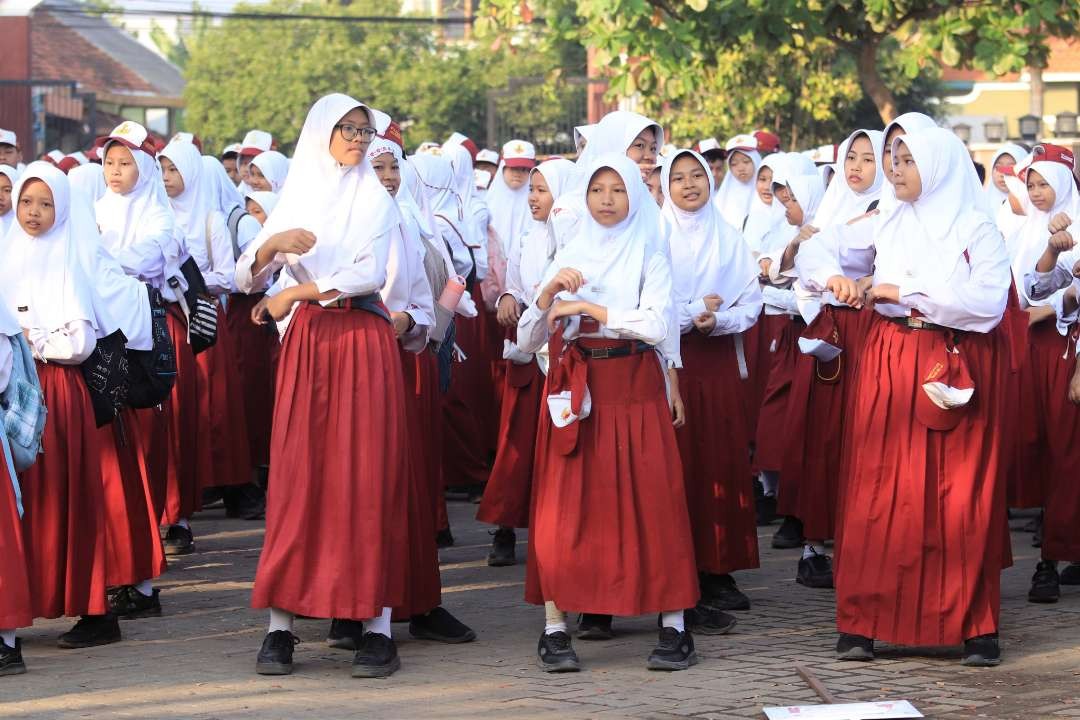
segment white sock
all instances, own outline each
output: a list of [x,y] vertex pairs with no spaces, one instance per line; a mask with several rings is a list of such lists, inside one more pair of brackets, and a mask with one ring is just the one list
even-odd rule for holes
[[392,608],[384,607],[381,615],[372,618],[363,622],[363,629],[365,633],[370,632],[381,634],[389,638],[392,638],[391,629],[391,622]]
[[293,629],[294,614],[287,611],[275,608],[270,608],[270,622],[268,632],[283,631],[287,631],[291,633]]
[[186,528],[184,529],[190,530],[190,526],[188,518],[183,518],[178,520],[176,524],[181,527]]
[[16,630],[12,629],[13,630],[0,630],[0,638],[7,647],[14,648],[16,639]]
[[150,580],[145,580],[133,586],[140,594],[146,597],[149,597],[153,595],[153,587]]
[[554,602],[548,600],[545,604],[545,614],[546,618],[544,634],[549,635],[559,632],[568,632],[565,613],[557,608]]
[[826,555],[826,549],[823,543],[807,542],[804,546],[802,557],[804,559],[810,558],[813,554],[822,555]]
[[682,610],[675,611],[663,612],[661,619],[662,626],[666,628],[673,628],[680,632],[685,632],[684,613]]
[[776,496],[779,482],[779,473],[774,471],[761,471],[759,477],[762,484],[765,496]]

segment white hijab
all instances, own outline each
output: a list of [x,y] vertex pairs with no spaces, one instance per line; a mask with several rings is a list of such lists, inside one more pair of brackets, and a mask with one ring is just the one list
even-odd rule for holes
[[1018,165],[1031,154],[1021,146],[1011,143],[1006,143],[997,150],[991,159],[987,169],[987,180],[985,186],[985,191],[992,206],[997,207],[1001,203],[1007,200],[1007,193],[1000,190],[993,181],[993,169],[998,160],[1005,155],[1010,155]]
[[257,166],[271,186],[270,192],[278,193],[284,185],[289,169],[289,160],[279,151],[269,150],[261,153],[254,158],[251,164]]
[[[886,182],[880,160],[883,154],[884,134],[880,131],[860,129],[851,134],[838,148],[837,175],[828,186],[814,219],[814,225],[820,229],[835,224],[845,224],[852,219],[864,214],[871,203],[880,198],[883,186]],[[869,188],[860,192],[853,190],[847,181],[845,165],[847,155],[853,143],[859,136],[864,136],[870,141],[875,159],[875,175]]]
[[466,252],[463,239],[464,215],[454,185],[454,171],[449,161],[443,156],[427,154],[413,155],[410,160],[416,173],[425,204],[430,214],[431,229],[438,230],[440,222],[451,231],[432,242],[439,250],[448,264],[448,270],[452,277],[459,274],[466,276]]
[[[684,305],[711,293],[717,293],[722,300],[721,309],[730,309],[748,287],[756,287],[759,273],[751,253],[739,232],[724,220],[712,199],[714,192],[711,172],[707,160],[692,150],[680,150],[664,165],[661,175],[661,184],[665,200],[661,213],[664,219],[671,226],[670,245],[674,302]],[[701,164],[708,180],[709,200],[703,207],[694,212],[685,211],[676,206],[670,195],[670,175],[673,164],[681,155],[689,155]]]
[[[988,169],[989,181],[984,190],[988,203],[994,211],[994,218],[1007,243],[1011,241],[1025,224],[1025,216],[1014,213],[1011,205],[1008,200],[1008,194],[1000,191],[993,182],[993,167],[1000,157],[1007,154],[1014,158],[1018,166],[1030,157],[1030,153],[1019,146],[1014,144],[1007,144],[998,150],[993,157]],[[1033,211],[1026,197],[1018,198],[1026,213]]]
[[79,193],[91,206],[104,196],[107,189],[104,178],[104,170],[101,164],[87,163],[71,169],[68,173],[69,181],[73,190]]
[[[520,255],[518,262],[519,272],[523,290],[528,294],[535,293],[555,252],[554,238],[551,233],[551,215],[545,223],[532,222],[518,244]],[[576,169],[574,163],[561,157],[543,162],[531,171],[530,178],[538,174],[542,176],[553,198],[556,202],[571,183]],[[513,252],[509,255],[513,258]]]
[[[938,127],[936,122],[930,117],[922,113],[916,112],[908,112],[900,115],[884,127],[883,136],[887,142],[890,133],[894,127],[900,128],[905,134]],[[897,204],[893,184],[885,177],[886,181],[882,188],[878,209],[883,213]],[[877,158],[879,167],[884,171],[884,152],[891,149],[883,145],[881,154]]]
[[226,170],[218,158],[204,155],[202,159],[205,174],[214,190],[215,208],[227,217],[234,208],[244,204],[244,198],[229,177]]
[[[727,160],[729,170],[725,174],[719,189],[714,195],[714,201],[724,220],[734,227],[741,228],[751,208],[751,203],[756,194],[756,185],[757,173],[762,161],[756,150],[746,150],[740,149],[730,151]],[[753,162],[753,172],[749,181],[744,183],[736,179],[730,168],[730,160],[736,152],[748,157]]]
[[485,199],[489,209],[491,218],[490,223],[502,245],[503,254],[508,254],[511,246],[520,239],[521,235],[530,230],[533,223],[528,205],[529,187],[528,181],[516,190],[511,189],[504,179],[504,163],[500,162]]
[[[755,190],[749,211],[742,229],[743,238],[752,252],[758,253],[762,252],[762,243],[765,237],[778,226],[785,222],[784,207],[775,196],[770,204],[764,204],[756,190],[757,174],[755,174]],[[770,155],[763,159],[758,169],[759,174],[763,168],[771,169],[774,179],[785,174],[783,168],[789,154],[778,152]]]
[[200,153],[193,143],[173,140],[159,153],[159,157],[166,158],[174,163],[183,181],[184,187],[179,195],[170,199],[170,204],[173,209],[177,230],[183,237],[189,252],[191,247],[197,243],[204,247],[208,242],[208,217],[217,210],[217,189],[209,179]]
[[[138,179],[134,188],[128,194],[120,194],[107,187],[105,194],[94,204],[97,221],[105,247],[114,253],[135,244],[140,238],[150,235],[173,238],[175,222],[157,162],[151,155],[133,148],[131,152],[137,166]],[[103,159],[113,143],[109,142],[103,147],[101,152]]]
[[293,228],[303,228],[315,234],[316,244],[308,252],[289,261],[300,265],[313,279],[325,278],[349,266],[381,236],[400,224],[401,217],[396,204],[380,183],[366,156],[355,166],[341,167],[328,151],[335,124],[354,108],[364,108],[376,123],[383,114],[346,95],[335,93],[321,97],[310,109],[298,140],[288,176],[274,211],[253,242],[258,246],[274,234]]
[[1031,203],[1026,216],[1016,216],[1023,223],[1011,236],[1006,236],[1006,248],[1008,252],[1017,289],[1026,305],[1046,305],[1049,301],[1036,302],[1027,297],[1024,276],[1033,273],[1040,257],[1045,250],[1050,236],[1048,225],[1053,216],[1064,212],[1074,219],[1080,217],[1080,194],[1077,190],[1072,172],[1064,164],[1047,161],[1031,163],[1028,169],[1041,175],[1053,189],[1056,195],[1054,206],[1047,212],[1040,211]]
[[810,175],[803,175],[789,176],[785,183],[792,195],[803,211],[803,225],[815,223],[819,209],[826,193],[824,182],[818,173]]
[[9,212],[0,217],[0,237],[4,236],[14,221],[16,216],[16,206],[14,188],[20,176],[20,171],[14,167],[0,164],[0,174],[6,176],[12,185],[12,191],[11,200],[12,206]]
[[278,198],[277,194],[269,191],[252,191],[245,198],[245,200],[250,199],[260,206],[267,217],[270,216],[277,204]]
[[476,195],[473,177],[473,167],[471,155],[463,145],[447,143],[443,147],[443,157],[449,161],[453,172],[453,188],[460,202],[462,222],[458,228],[468,246],[475,248],[483,245],[486,238],[481,236],[481,229],[477,223],[477,212],[486,208],[482,199]]

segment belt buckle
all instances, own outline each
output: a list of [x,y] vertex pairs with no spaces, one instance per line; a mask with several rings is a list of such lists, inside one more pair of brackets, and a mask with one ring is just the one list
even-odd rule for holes
[[909,327],[916,329],[924,329],[927,324],[925,321],[920,318],[916,317],[909,317],[908,322]]
[[596,348],[590,349],[590,355],[592,359],[610,359],[611,348],[607,347],[602,348]]

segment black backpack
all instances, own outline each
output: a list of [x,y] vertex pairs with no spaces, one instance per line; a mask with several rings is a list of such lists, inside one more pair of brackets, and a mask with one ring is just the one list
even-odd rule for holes
[[127,338],[121,330],[117,330],[107,336],[98,339],[91,355],[79,366],[88,390],[94,411],[96,426],[100,428],[112,422],[118,415],[121,408],[127,404],[130,379],[126,346]]
[[152,349],[146,351],[128,350],[130,383],[128,394],[128,404],[134,408],[150,408],[158,406],[167,398],[175,383],[177,373],[175,349],[168,326],[166,304],[159,290],[147,284],[152,321]]
[[238,233],[239,225],[243,218],[249,215],[242,206],[235,206],[229,213],[226,222],[231,238],[234,255],[234,260],[238,260],[241,254],[238,239]]

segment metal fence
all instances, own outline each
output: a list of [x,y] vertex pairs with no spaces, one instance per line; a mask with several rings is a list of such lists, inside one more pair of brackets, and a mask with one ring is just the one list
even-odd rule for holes
[[50,150],[57,149],[68,152],[84,149],[92,141],[96,126],[96,99],[94,93],[81,93],[75,81],[30,79],[26,80],[0,80],[0,127],[14,130],[19,137],[24,159],[33,159]]
[[487,147],[497,150],[506,142],[517,137],[533,142],[539,155],[569,154],[575,152],[573,127],[586,123],[587,114],[587,78],[581,77],[564,78],[553,84],[547,84],[543,77],[511,78],[506,88],[488,91],[486,127]]

